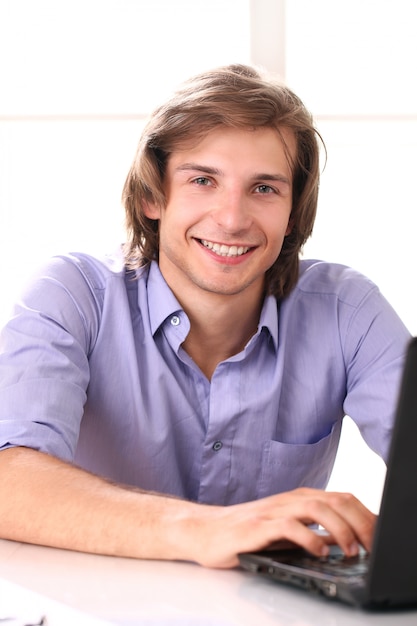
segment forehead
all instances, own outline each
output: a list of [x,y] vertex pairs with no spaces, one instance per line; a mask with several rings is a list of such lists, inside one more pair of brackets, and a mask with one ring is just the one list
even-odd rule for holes
[[182,163],[190,160],[197,163],[198,159],[220,161],[224,159],[232,159],[235,166],[246,167],[264,165],[269,168],[285,169],[292,173],[297,151],[297,144],[295,134],[291,129],[283,127],[278,130],[274,128],[264,127],[249,129],[222,127],[215,128],[196,140],[186,142],[172,151],[168,157],[168,169],[172,170]]

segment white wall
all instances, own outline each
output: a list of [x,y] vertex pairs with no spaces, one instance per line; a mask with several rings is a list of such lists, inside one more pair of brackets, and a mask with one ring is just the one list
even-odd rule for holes
[[[122,187],[146,113],[180,80],[207,67],[238,61],[258,63],[278,73],[300,95],[313,113],[328,148],[328,162],[323,172],[318,217],[313,237],[306,247],[304,255],[346,263],[370,276],[381,288],[413,333],[417,334],[417,307],[413,291],[414,257],[415,171],[417,163],[417,91],[414,65],[417,57],[416,4],[413,0],[249,0],[159,0],[0,0],[0,325],[7,317],[9,307],[23,281],[37,264],[56,252],[79,249],[92,251],[113,246],[123,238],[123,217],[119,200]],[[365,448],[351,423],[346,423],[331,487],[352,490],[376,511],[384,473],[383,464]]]
[[123,240],[123,216],[119,205],[122,186],[133,156],[145,116],[178,83],[192,74],[215,65],[250,60],[249,0],[211,0],[210,5],[200,0],[0,0],[0,291],[0,325],[7,319],[9,308],[22,283],[34,267],[52,254],[70,250],[97,250]]
[[[328,0],[289,0],[286,4],[287,19],[286,80],[302,97],[314,114],[328,150],[328,160],[322,176],[318,216],[313,236],[305,248],[305,256],[335,261],[354,267],[374,280],[398,312],[412,333],[417,335],[417,299],[414,293],[416,200],[415,188],[417,161],[417,85],[415,78],[415,61],[417,57],[417,40],[413,31],[417,16],[417,4],[411,0],[351,0],[347,3]],[[354,424],[346,418],[336,464],[328,489],[351,490],[373,510],[378,511],[385,471],[383,462],[367,449]]]

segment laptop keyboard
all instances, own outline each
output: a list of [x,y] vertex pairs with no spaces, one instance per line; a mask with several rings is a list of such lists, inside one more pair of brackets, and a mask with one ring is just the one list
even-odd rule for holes
[[303,557],[301,560],[301,566],[326,574],[330,574],[340,576],[353,576],[358,577],[366,575],[368,570],[369,558],[369,553],[362,553],[355,557],[346,557],[342,554],[332,555],[326,558]]

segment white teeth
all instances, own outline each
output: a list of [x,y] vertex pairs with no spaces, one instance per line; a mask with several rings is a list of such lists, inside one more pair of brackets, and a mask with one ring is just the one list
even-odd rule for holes
[[236,257],[246,253],[250,248],[247,246],[235,246],[237,245],[228,246],[224,244],[220,244],[205,240],[201,240],[201,243],[206,247],[214,252],[220,256]]

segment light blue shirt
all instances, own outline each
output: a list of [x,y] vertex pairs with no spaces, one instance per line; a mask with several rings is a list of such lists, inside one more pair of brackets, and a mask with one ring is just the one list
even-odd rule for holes
[[27,446],[53,454],[116,481],[207,503],[232,504],[303,486],[325,488],[332,469],[345,413],[353,417],[369,446],[386,459],[403,357],[410,334],[374,284],[350,268],[322,262],[302,261],[300,278],[294,291],[277,306],[276,298],[266,297],[257,331],[243,351],[218,365],[210,382],[181,347],[190,328],[189,320],[163,278],[156,263],[138,273],[126,272],[121,259],[113,256],[101,261],[80,253],[56,258],[42,270],[23,295],[2,335],[0,361],[0,447]]

